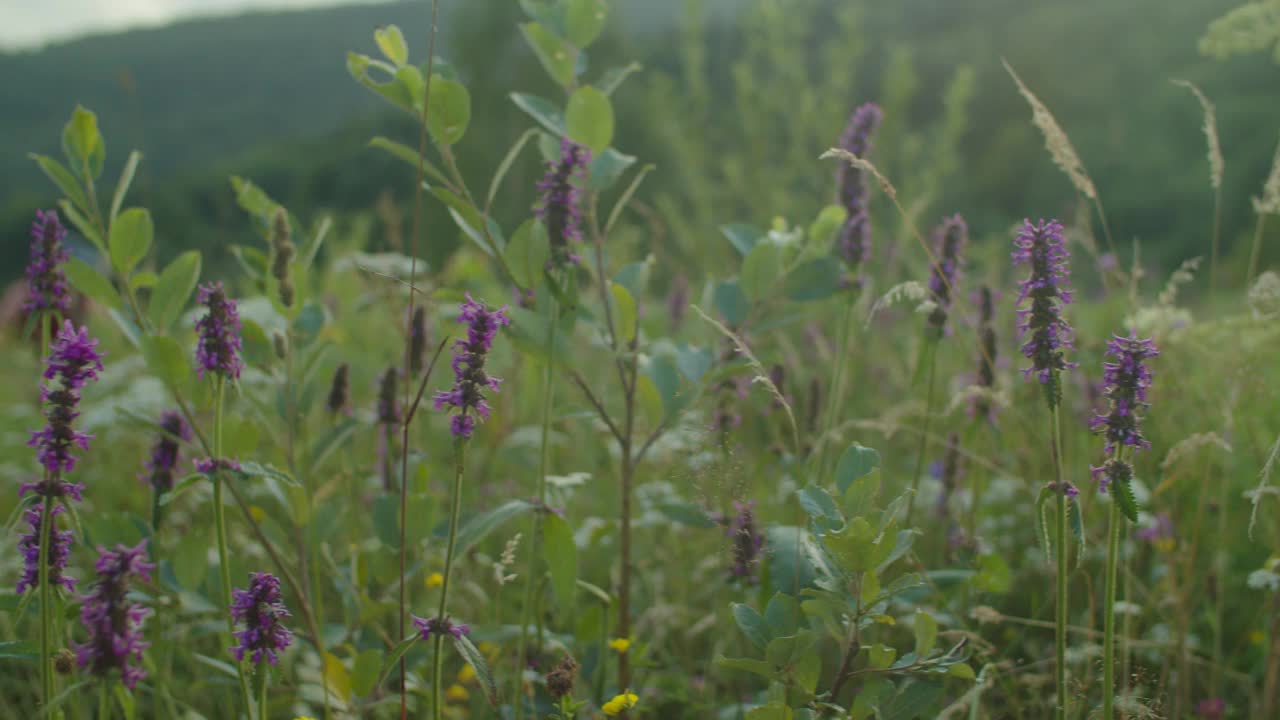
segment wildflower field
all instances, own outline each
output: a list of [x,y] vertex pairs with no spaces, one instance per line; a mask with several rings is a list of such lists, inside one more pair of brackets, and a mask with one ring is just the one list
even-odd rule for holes
[[[271,180],[235,173],[211,192],[236,209],[220,215],[222,241],[196,244],[150,209],[135,180],[151,160],[79,98],[46,89],[67,111],[46,133],[60,152],[31,154],[28,179],[44,202],[3,241],[22,244],[26,268],[4,342],[0,597],[0,718],[369,719],[422,718],[733,720],[1280,718],[1280,422],[1280,255],[1267,225],[1280,222],[1280,101],[1261,106],[1269,134],[1238,173],[1211,84],[1176,78],[1169,91],[1191,112],[1176,163],[1196,178],[1197,211],[1171,231],[1187,243],[1142,236],[1107,214],[1110,184],[1053,112],[1064,88],[1042,86],[994,42],[990,74],[957,67],[939,97],[912,100],[907,66],[887,59],[889,80],[864,87],[853,74],[807,72],[783,2],[751,0],[744,60],[723,69],[699,53],[697,2],[682,19],[681,74],[592,60],[620,53],[617,1],[520,0],[516,62],[537,70],[536,82],[478,89],[467,80],[484,73],[439,51],[455,29],[428,0],[417,0],[414,25],[372,27],[368,50],[333,55],[369,105],[398,113],[397,134],[362,137],[363,154],[397,168],[398,193],[357,210],[279,201]],[[1030,159],[1052,182],[986,202],[964,189],[985,182],[961,162],[971,124],[1006,127],[1035,139]],[[1276,3],[1266,0],[1231,9],[1178,42],[1204,53],[1193,80],[1274,44]],[[633,151],[630,92],[670,112],[644,128],[676,171]],[[839,60],[861,3],[795,11],[841,30],[814,51]],[[730,74],[737,104],[717,103],[698,79]],[[991,84],[1010,101],[1003,109],[971,107],[975,84]],[[914,102],[930,109],[930,122],[906,124]]]

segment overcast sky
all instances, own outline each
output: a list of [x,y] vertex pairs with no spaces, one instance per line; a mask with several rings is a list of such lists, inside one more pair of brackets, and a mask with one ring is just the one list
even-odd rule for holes
[[132,27],[164,24],[180,18],[205,15],[224,15],[248,9],[283,8],[347,4],[373,0],[0,0],[0,50],[25,49],[90,33],[125,29]]

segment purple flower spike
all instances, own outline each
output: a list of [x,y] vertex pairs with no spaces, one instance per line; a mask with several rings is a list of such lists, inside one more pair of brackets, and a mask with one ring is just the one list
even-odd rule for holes
[[281,622],[282,618],[291,616],[283,604],[279,579],[269,573],[251,573],[249,590],[234,589],[233,600],[230,610],[233,620],[242,627],[234,633],[239,644],[230,648],[238,661],[244,661],[247,653],[254,664],[261,664],[264,659],[272,665],[278,664],[278,653],[292,644],[292,634]]
[[1021,348],[1022,353],[1034,363],[1023,371],[1025,377],[1034,373],[1045,387],[1050,406],[1056,407],[1062,396],[1056,374],[1077,365],[1065,359],[1064,351],[1072,348],[1073,331],[1062,315],[1063,307],[1072,302],[1068,265],[1069,253],[1066,248],[1061,224],[1053,220],[1034,223],[1026,220],[1015,240],[1012,256],[1015,265],[1030,265],[1030,275],[1020,283],[1020,293],[1014,305],[1021,305],[1030,299],[1031,307],[1017,310],[1019,334],[1027,338]]
[[428,640],[433,633],[440,635],[448,634],[455,638],[460,638],[470,634],[470,627],[463,623],[455,623],[449,617],[439,618],[423,618],[411,615],[412,621],[419,632],[422,640]]
[[731,577],[742,579],[747,582],[754,582],[755,572],[764,543],[764,537],[759,533],[754,516],[754,502],[734,501],[736,514],[729,526],[729,532],[732,542],[732,550],[733,564],[730,570]]
[[961,215],[957,214],[945,219],[935,233],[935,263],[931,270],[929,285],[930,294],[935,306],[928,319],[930,325],[941,332],[945,329],[947,317],[953,302],[953,296],[962,263],[962,252],[968,240],[968,228]]
[[[841,163],[837,171],[837,193],[839,202],[847,214],[836,241],[835,253],[846,265],[850,272],[854,272],[870,256],[871,227],[868,211],[869,185],[863,171],[847,163]],[[839,147],[860,158],[865,158],[872,150],[872,136],[879,126],[882,118],[881,109],[875,103],[866,103],[855,110],[840,138]]]
[[206,307],[207,313],[196,322],[198,337],[196,357],[198,375],[202,378],[207,371],[226,378],[238,379],[243,366],[240,354],[242,349],[241,328],[236,302],[228,298],[220,281],[200,285],[197,297],[198,303]]
[[134,663],[141,661],[143,652],[150,645],[143,640],[141,629],[151,610],[128,600],[129,584],[131,580],[150,582],[150,572],[156,566],[146,561],[146,540],[131,548],[118,544],[113,552],[99,547],[100,556],[95,566],[98,575],[91,594],[82,597],[81,620],[89,635],[88,643],[76,647],[78,665],[103,680],[114,670],[119,670],[124,684],[131,690],[146,675],[145,671]]
[[[24,558],[24,570],[15,590],[20,596],[28,589],[36,589],[39,585],[39,560],[43,505],[37,504],[25,511],[24,518],[31,529],[19,539],[18,547]],[[65,511],[61,506],[55,506],[50,514],[53,525],[50,529],[51,543],[48,554],[48,578],[51,586],[61,586],[69,592],[74,592],[76,580],[63,574],[67,563],[73,538],[73,532],[57,530],[55,517]]]
[[1159,351],[1150,339],[1142,340],[1131,334],[1128,338],[1116,336],[1108,343],[1106,354],[1114,360],[1104,363],[1104,393],[1109,399],[1109,408],[1106,414],[1097,414],[1089,422],[1090,429],[1105,436],[1106,442],[1105,451],[1113,455],[1119,446],[1128,446],[1138,450],[1150,448],[1150,444],[1141,434],[1139,413],[1147,407],[1147,391],[1152,381],[1152,375],[1146,361],[1159,355]]
[[475,429],[477,415],[482,420],[488,419],[490,411],[484,393],[485,389],[498,392],[502,380],[488,375],[484,369],[486,358],[498,329],[511,323],[504,308],[489,310],[483,302],[474,301],[468,293],[466,302],[461,306],[459,321],[468,325],[468,335],[454,344],[453,370],[455,374],[455,384],[449,391],[437,391],[434,396],[434,405],[437,410],[451,407],[459,411],[451,418],[451,429],[454,437],[469,438]]
[[26,271],[29,292],[22,308],[28,312],[52,310],[65,314],[70,308],[70,297],[63,267],[69,257],[62,244],[67,233],[55,210],[37,210],[31,231],[30,259]]
[[[995,386],[995,372],[998,355],[998,345],[993,323],[995,312],[996,293],[989,286],[983,286],[978,293],[977,303],[979,307],[978,329],[980,348],[977,360],[976,385],[988,391],[993,390]],[[969,409],[971,416],[994,425],[996,420],[996,407],[987,396],[980,395],[972,399]]]
[[191,431],[182,415],[175,411],[166,411],[161,415],[160,424],[162,430],[152,447],[151,455],[146,464],[146,473],[139,476],[140,480],[149,484],[156,493],[162,494],[172,489],[174,484],[174,475],[180,456],[180,442],[191,440]]
[[579,260],[570,247],[581,241],[579,224],[581,219],[581,187],[585,184],[588,165],[591,159],[590,150],[563,137],[561,143],[561,155],[559,160],[547,163],[547,172],[537,186],[542,195],[535,207],[535,212],[546,228],[552,252],[550,266],[561,267],[567,264],[576,264]]
[[38,459],[53,478],[36,486],[26,486],[24,490],[34,487],[38,493],[47,496],[70,494],[78,498],[79,490],[68,490],[57,475],[73,470],[77,458],[71,450],[74,445],[85,451],[92,436],[74,429],[71,424],[79,416],[78,407],[81,389],[89,380],[96,380],[103,367],[101,360],[103,356],[96,350],[97,340],[89,338],[86,328],[75,329],[71,321],[66,321],[53,341],[43,377],[46,381],[41,388],[42,398],[46,404],[44,412],[48,422],[45,428],[33,432],[27,445],[37,448]]

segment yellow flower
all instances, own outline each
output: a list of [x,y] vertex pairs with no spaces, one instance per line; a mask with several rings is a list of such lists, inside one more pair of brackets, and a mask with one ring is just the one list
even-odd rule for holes
[[477,648],[484,656],[491,659],[497,656],[500,650],[499,646],[487,641],[482,641],[478,644]]
[[608,643],[608,646],[619,654],[624,654],[629,650],[632,641],[628,638],[616,638]]
[[260,507],[252,504],[249,508],[249,513],[255,522],[262,523],[266,518],[266,512]]
[[477,677],[474,668],[469,664],[464,664],[458,672],[456,677],[458,683],[465,684],[472,681]]
[[465,702],[471,698],[468,690],[459,684],[452,684],[446,691],[446,698],[448,701]]
[[639,696],[629,691],[616,696],[604,704],[602,708],[606,715],[611,716],[616,716],[625,710],[633,708],[638,702]]
[[426,587],[430,589],[442,586],[444,579],[442,574],[438,572],[432,572],[425,579]]

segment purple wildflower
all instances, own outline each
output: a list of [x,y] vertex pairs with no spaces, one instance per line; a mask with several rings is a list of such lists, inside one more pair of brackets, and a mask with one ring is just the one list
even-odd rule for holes
[[[950,500],[956,490],[958,478],[960,474],[960,456],[959,435],[953,432],[949,436],[944,455],[942,461],[935,461],[936,469],[935,477],[939,480],[941,488],[937,501],[936,510],[937,514],[944,519],[950,517]],[[931,466],[931,474],[935,468]]]
[[228,298],[221,282],[212,282],[200,286],[197,297],[198,302],[206,307],[207,313],[196,322],[196,329],[199,336],[196,354],[199,375],[202,379],[207,371],[226,378],[239,378],[243,363],[239,355],[242,349],[241,328],[236,302]]
[[[16,591],[20,596],[28,589],[36,589],[39,585],[39,567],[40,541],[42,537],[42,524],[43,504],[38,503],[25,511],[24,518],[31,528],[29,532],[21,536],[18,547],[24,558],[24,570],[18,582]],[[47,556],[49,581],[52,587],[60,585],[70,592],[74,591],[76,579],[63,575],[73,539],[73,532],[57,530],[55,517],[65,511],[62,506],[54,506],[50,517],[52,525],[49,532],[52,540]]]
[[968,239],[967,225],[961,215],[957,214],[945,219],[935,232],[936,250],[929,283],[930,296],[935,306],[928,318],[929,325],[941,333],[944,329],[949,312],[953,302],[953,296],[962,263],[962,252]]
[[[74,429],[71,424],[79,414],[77,410],[81,388],[90,380],[96,380],[103,367],[101,360],[103,356],[96,350],[97,340],[90,338],[84,326],[78,332],[70,321],[65,321],[62,328],[52,343],[41,390],[42,398],[46,404],[44,413],[48,423],[45,428],[33,432],[27,445],[37,448],[38,459],[54,479],[37,486],[38,493],[48,496],[68,493],[57,476],[73,469],[77,458],[72,453],[73,444],[86,451],[92,436]],[[56,386],[46,381],[57,381]]]
[[564,138],[561,142],[561,155],[559,160],[547,163],[547,172],[538,185],[542,195],[535,207],[535,212],[546,228],[553,257],[547,267],[561,267],[567,264],[576,264],[579,259],[569,248],[580,241],[580,196],[591,154],[587,148]]
[[1132,334],[1128,337],[1114,336],[1108,344],[1106,354],[1115,360],[1103,364],[1104,395],[1110,400],[1107,414],[1097,413],[1089,422],[1090,429],[1106,437],[1106,452],[1113,455],[1119,446],[1129,446],[1137,450],[1150,448],[1150,444],[1142,435],[1139,425],[1141,417],[1138,413],[1147,407],[1147,392],[1153,378],[1146,361],[1160,354],[1151,339],[1141,340]]
[[30,259],[26,271],[28,286],[28,295],[22,308],[28,312],[54,310],[64,314],[70,309],[70,297],[63,267],[69,258],[62,244],[67,234],[55,210],[37,210],[31,229],[32,242],[30,248]]
[[1159,547],[1166,547],[1171,549],[1175,536],[1173,523],[1168,513],[1161,512],[1155,515],[1149,525],[1139,528],[1135,534],[1137,539]]
[[234,459],[224,458],[203,457],[195,459],[193,464],[198,472],[206,475],[210,475],[219,471],[240,471],[241,467],[240,463]]
[[350,368],[347,363],[342,363],[335,370],[332,380],[326,404],[327,411],[331,414],[335,414],[347,411],[349,400],[349,376]]
[[398,373],[395,367],[388,367],[379,379],[379,389],[377,397],[376,417],[379,424],[386,425],[397,425],[400,421],[400,415],[399,406],[396,400],[398,377]]
[[150,484],[156,493],[162,494],[172,489],[174,484],[174,475],[180,456],[180,442],[191,440],[191,431],[182,415],[175,411],[167,411],[162,414],[159,424],[162,430],[152,447],[150,458],[146,462],[146,473],[140,475],[139,479]]
[[119,670],[126,688],[132,689],[147,673],[131,661],[141,661],[143,651],[150,645],[142,639],[141,627],[151,611],[138,604],[128,602],[129,580],[150,581],[150,572],[156,566],[146,561],[146,540],[131,548],[119,544],[114,551],[99,547],[100,556],[95,566],[97,574],[92,593],[82,597],[81,620],[89,635],[88,643],[76,647],[78,665],[103,679],[113,670]]
[[[854,271],[869,257],[871,226],[868,212],[869,186],[864,172],[848,163],[841,163],[837,171],[837,192],[839,204],[846,210],[846,218],[838,234],[835,251],[850,271]],[[866,103],[855,110],[840,138],[839,147],[860,158],[866,157],[872,149],[872,136],[880,124],[882,117],[881,109],[875,103]]]
[[424,368],[427,340],[427,325],[425,307],[419,306],[415,310],[411,319],[408,349],[409,370],[412,377],[417,377]]
[[423,618],[411,615],[412,621],[419,632],[422,640],[428,640],[433,633],[440,635],[448,634],[455,638],[460,638],[470,634],[470,627],[466,624],[453,622],[450,618]]
[[1065,247],[1062,226],[1055,220],[1035,222],[1025,221],[1015,241],[1012,256],[1015,265],[1030,264],[1030,275],[1020,283],[1020,293],[1014,305],[1020,305],[1029,299],[1031,303],[1029,308],[1017,310],[1019,334],[1030,336],[1022,346],[1022,353],[1034,363],[1023,371],[1025,377],[1034,372],[1045,387],[1050,406],[1056,408],[1062,394],[1057,379],[1058,373],[1077,365],[1064,359],[1064,351],[1072,348],[1073,331],[1062,315],[1063,307],[1073,301],[1069,285],[1068,252]]
[[1202,700],[1198,703],[1196,710],[1196,715],[1207,720],[1220,720],[1225,717],[1226,703],[1224,699],[1220,697],[1215,697]]
[[485,389],[498,392],[501,380],[485,373],[485,362],[493,340],[499,328],[511,324],[505,312],[506,307],[496,310],[489,310],[483,302],[476,302],[468,293],[466,302],[462,305],[458,321],[468,324],[468,335],[454,344],[453,370],[455,374],[455,382],[452,390],[435,392],[434,403],[436,410],[452,407],[459,412],[451,418],[451,432],[458,438],[469,438],[474,430],[477,416],[486,421],[491,413],[484,394]]
[[288,647],[292,642],[292,634],[281,622],[282,618],[291,616],[283,604],[279,579],[269,573],[251,573],[248,590],[234,589],[230,612],[234,621],[242,627],[234,633],[239,644],[230,649],[239,661],[243,661],[248,653],[253,663],[260,665],[264,658],[273,666],[278,662],[277,653]]
[[764,537],[759,533],[754,516],[754,502],[734,501],[736,514],[729,526],[728,532],[732,541],[732,552],[733,564],[730,570],[731,576],[750,582],[754,581],[755,572],[764,544]]

